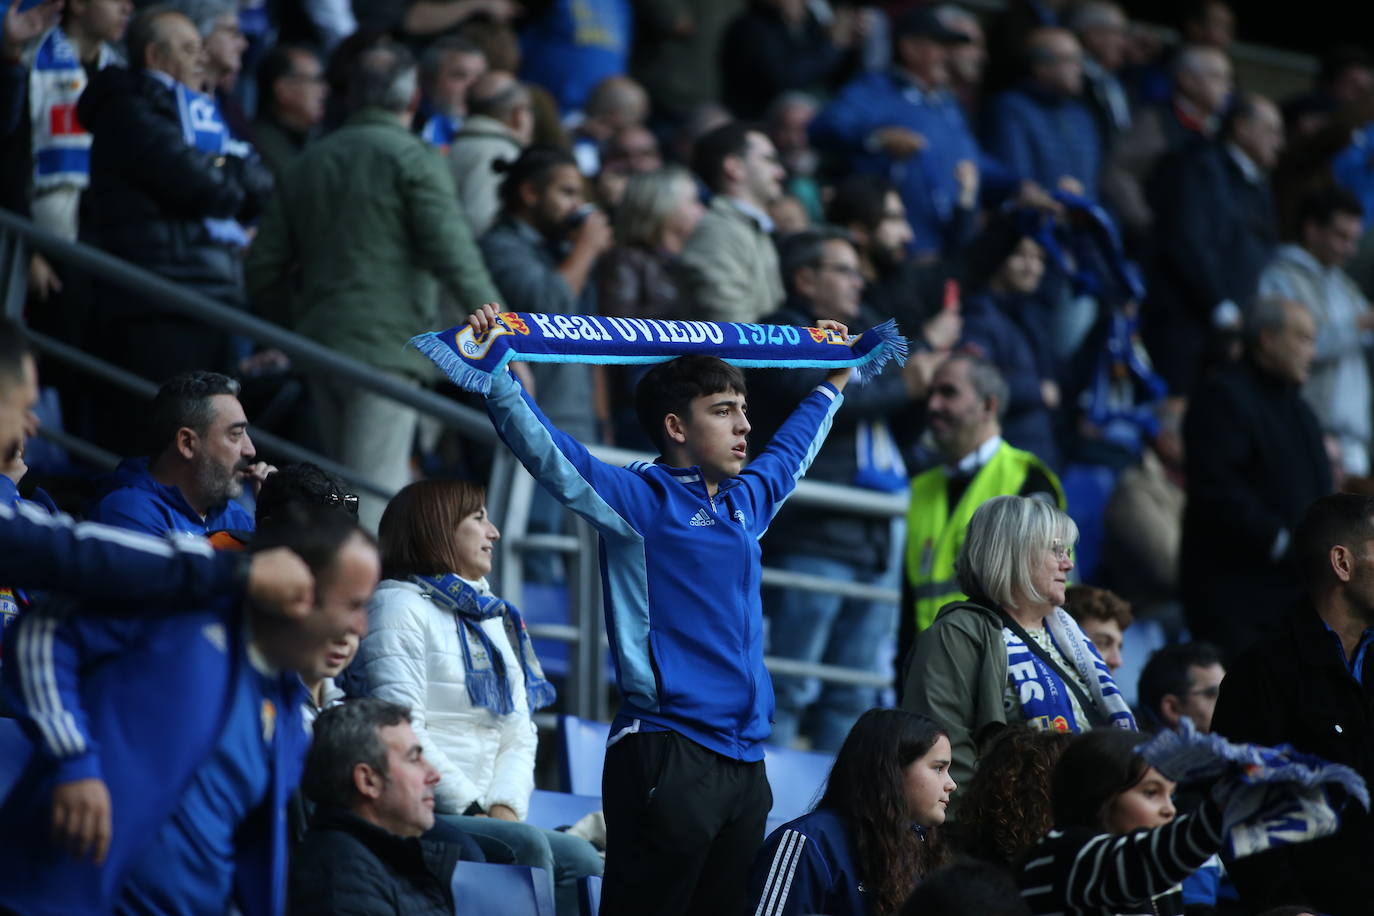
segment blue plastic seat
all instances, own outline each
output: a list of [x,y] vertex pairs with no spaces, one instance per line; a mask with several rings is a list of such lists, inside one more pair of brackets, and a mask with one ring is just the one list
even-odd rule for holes
[[570,715],[561,715],[558,721],[560,740],[560,766],[563,788],[574,795],[599,797],[602,792],[602,774],[610,726],[606,723],[583,719]]
[[578,879],[579,909],[582,916],[598,916],[599,912],[602,886],[602,878],[598,876],[585,876]]
[[457,916],[556,916],[550,878],[544,869],[534,867],[460,861],[455,869],[451,884]]
[[579,795],[535,789],[531,797],[526,821],[535,826],[551,830],[566,826],[571,826],[587,814],[601,809],[602,803],[600,796]]
[[805,814],[821,793],[834,759],[831,755],[765,745],[766,770],[774,801],[769,817],[770,828]]

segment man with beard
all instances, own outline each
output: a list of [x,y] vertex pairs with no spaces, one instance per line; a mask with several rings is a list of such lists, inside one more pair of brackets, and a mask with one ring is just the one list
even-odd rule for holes
[[[1294,531],[1294,552],[1307,594],[1268,638],[1227,668],[1212,719],[1212,731],[1232,740],[1268,745],[1290,742],[1297,750],[1354,768],[1367,781],[1374,780],[1374,732],[1369,711],[1374,707],[1374,672],[1368,647],[1374,640],[1374,497],[1334,493],[1311,503]],[[1374,872],[1367,867],[1374,853],[1374,817],[1352,801],[1343,808],[1337,833],[1313,842],[1286,846],[1226,864],[1248,913],[1294,904],[1334,916],[1367,913],[1374,890]]]
[[828,222],[848,231],[856,245],[865,282],[864,301],[880,318],[895,318],[903,333],[934,351],[948,351],[959,339],[962,327],[957,309],[937,309],[934,304],[940,301],[940,284],[946,273],[944,266],[919,264],[907,255],[913,235],[904,204],[895,186],[886,177],[856,173],[838,183],[827,210]]
[[903,657],[918,632],[929,626],[939,608],[950,601],[966,600],[956,581],[954,563],[972,513],[989,498],[1001,495],[1037,496],[1065,509],[1065,495],[1055,475],[1036,455],[1011,447],[1002,439],[1000,422],[1008,399],[1007,384],[994,364],[981,357],[958,352],[938,367],[931,381],[927,403],[929,432],[944,462],[916,476],[911,482],[911,498],[907,519],[906,576],[899,632],[899,657]]
[[175,376],[160,387],[151,407],[148,457],[127,458],[106,482],[102,494],[86,514],[92,520],[157,535],[178,531],[202,536],[220,530],[253,530],[253,516],[234,500],[241,495],[245,480],[252,483],[254,497],[263,480],[276,469],[264,462],[255,462],[255,450],[248,432],[248,422],[238,398],[239,383],[219,373],[197,371]]

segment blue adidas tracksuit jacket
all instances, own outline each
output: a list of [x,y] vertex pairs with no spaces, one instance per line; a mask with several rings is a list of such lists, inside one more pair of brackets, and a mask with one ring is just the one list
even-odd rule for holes
[[763,662],[760,538],[822,444],[843,396],[830,384],[820,385],[802,401],[765,449],[737,476],[721,482],[714,498],[709,496],[697,469],[642,463],[617,468],[594,459],[580,443],[553,427],[510,374],[498,374],[486,402],[498,433],[528,470],[554,496],[593,525],[600,534],[600,560],[607,628],[623,703],[612,729],[614,734],[638,721],[640,727],[672,730],[719,754],[740,761],[762,760],[762,742],[770,735],[774,701],[771,680]]
[[150,474],[148,458],[130,458],[122,461],[117,470],[102,480],[102,492],[85,514],[91,521],[158,535],[171,531],[204,536],[217,531],[250,531],[254,529],[254,516],[232,499],[202,519],[186,500],[178,487],[161,484]]
[[770,834],[755,859],[749,878],[750,903],[756,916],[800,916],[804,914],[824,913],[830,916],[868,916],[872,911],[852,850],[848,828],[834,811],[819,809],[783,825]]
[[[232,592],[205,609],[163,616],[121,617],[62,616],[40,612],[24,615],[7,636],[3,669],[5,693],[38,750],[0,809],[0,905],[30,916],[77,916],[109,913],[129,869],[177,808],[191,776],[216,747],[234,698],[232,687],[240,665],[247,664],[241,596]],[[235,902],[243,916],[270,916],[284,912],[287,871],[286,801],[299,780],[310,738],[301,712],[307,694],[294,672],[282,672],[262,696],[261,718],[265,736],[271,735],[271,787],[263,804],[237,829],[235,854]],[[57,850],[48,840],[53,785],[87,778],[103,779],[111,798],[112,840],[105,864],[99,867]]]

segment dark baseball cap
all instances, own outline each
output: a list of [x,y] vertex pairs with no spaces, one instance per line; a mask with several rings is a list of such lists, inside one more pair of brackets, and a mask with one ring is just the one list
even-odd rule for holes
[[909,10],[897,18],[893,30],[893,38],[912,37],[925,38],[943,44],[950,45],[967,43],[971,41],[970,37],[964,33],[949,28],[942,23],[934,10],[928,7],[921,7]]

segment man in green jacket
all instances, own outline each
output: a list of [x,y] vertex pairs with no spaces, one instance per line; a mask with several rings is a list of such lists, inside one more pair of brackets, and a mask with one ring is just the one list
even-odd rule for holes
[[[351,81],[352,114],[343,126],[299,155],[284,173],[246,262],[247,283],[260,311],[273,320],[338,351],[415,384],[430,378],[431,366],[402,345],[410,336],[439,324],[437,282],[442,282],[466,312],[498,297],[457,201],[455,187],[441,155],[407,130],[418,99],[415,62],[403,47],[387,44],[361,54]],[[328,455],[395,490],[407,484],[417,413],[386,398],[332,379],[312,378],[313,396]],[[375,529],[385,504],[365,497],[360,502],[360,522]]]

